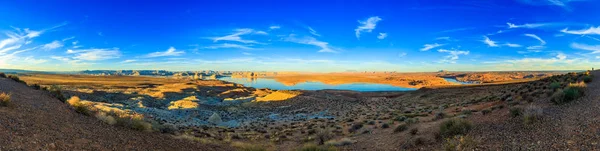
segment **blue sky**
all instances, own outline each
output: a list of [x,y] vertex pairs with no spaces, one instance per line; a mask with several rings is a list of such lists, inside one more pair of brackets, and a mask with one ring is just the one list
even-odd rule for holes
[[329,72],[350,71],[392,71],[409,72],[446,70],[465,71],[516,70],[560,70],[583,69],[600,66],[600,1],[582,0],[505,0],[491,1],[470,0],[460,1],[433,0],[379,1],[342,0],[332,1],[311,0],[285,1],[241,1],[214,0],[165,2],[145,1],[80,1],[58,0],[52,1],[16,0],[0,1],[0,68],[54,71],[67,71],[93,69],[120,69],[211,70],[293,71]]

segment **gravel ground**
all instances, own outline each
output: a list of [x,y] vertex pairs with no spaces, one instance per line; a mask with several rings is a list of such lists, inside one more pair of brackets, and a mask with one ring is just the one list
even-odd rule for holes
[[46,92],[32,89],[24,85],[5,78],[0,78],[0,92],[11,93],[12,107],[0,107],[0,150],[234,150],[228,146],[222,145],[204,144],[187,140],[176,139],[169,135],[157,133],[136,131],[126,128],[109,125],[91,117],[87,117],[72,110],[67,105],[52,97]]
[[[474,130],[469,133],[476,138],[478,150],[596,150],[600,149],[600,82],[599,78],[595,78],[593,82],[587,84],[586,96],[567,104],[559,105],[554,105],[548,100],[537,100],[533,103],[522,106],[533,105],[542,109],[542,118],[538,121],[531,124],[524,124],[522,117],[509,118],[508,108],[493,113],[487,116],[483,116],[472,119],[475,124]],[[595,71],[591,73],[596,77],[600,77],[600,71]]]

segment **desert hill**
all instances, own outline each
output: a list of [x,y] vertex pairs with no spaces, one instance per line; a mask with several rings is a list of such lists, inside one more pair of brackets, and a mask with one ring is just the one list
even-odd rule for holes
[[11,105],[8,107],[0,107],[0,150],[233,150],[227,146],[220,146],[200,143],[181,139],[177,139],[167,134],[137,131],[126,128],[113,126],[105,123],[95,118],[88,117],[78,113],[46,92],[41,90],[35,90],[21,83],[19,83],[7,78],[0,78],[0,92],[5,92],[11,94]]

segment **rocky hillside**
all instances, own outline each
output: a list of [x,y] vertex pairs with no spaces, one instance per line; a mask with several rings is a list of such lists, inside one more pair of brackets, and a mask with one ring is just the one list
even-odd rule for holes
[[158,133],[136,131],[128,128],[112,126],[104,123],[96,118],[91,118],[77,113],[65,104],[52,97],[45,91],[35,90],[25,85],[6,78],[0,78],[0,92],[2,92],[10,94],[10,104],[8,107],[0,106],[0,150],[234,150],[226,146],[204,144],[183,139],[177,139],[170,135]]

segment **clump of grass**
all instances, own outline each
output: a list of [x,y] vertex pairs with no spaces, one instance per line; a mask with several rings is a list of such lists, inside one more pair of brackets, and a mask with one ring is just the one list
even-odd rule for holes
[[91,108],[91,106],[85,103],[81,102],[80,98],[76,96],[72,96],[74,97],[69,98],[69,100],[67,100],[67,103],[72,106],[75,110],[77,112],[84,115],[89,116],[93,114]]
[[522,115],[522,111],[521,108],[514,107],[509,109],[510,116],[514,118],[514,117],[518,117],[518,116]]
[[489,109],[485,109],[481,111],[483,115],[487,115],[487,114],[491,113],[491,110]]
[[344,138],[337,140],[331,140],[326,142],[325,145],[334,146],[343,146],[350,145],[356,142],[357,141],[352,140],[349,138],[344,137]]
[[26,84],[26,82],[22,80],[20,80],[20,78],[18,76],[14,75],[8,75],[8,78],[12,79],[14,81],[24,84]]
[[583,81],[584,83],[588,83],[592,82],[592,77],[588,75],[588,76],[583,77]]
[[56,98],[62,102],[65,102],[66,101],[66,97],[62,94],[62,88],[60,86],[56,85],[53,85],[46,89],[51,93],[52,96]]
[[332,146],[319,146],[312,144],[307,144],[302,147],[296,150],[299,151],[337,151],[337,148],[336,148]]
[[0,73],[0,77],[2,78],[6,78],[7,77],[5,73],[1,72]]
[[471,115],[473,111],[469,109],[463,109],[461,112],[461,114],[466,115]]
[[41,88],[42,87],[38,84],[34,84],[30,85],[30,87],[36,90],[40,90]]
[[113,125],[117,123],[116,119],[114,117],[103,112],[99,112],[95,115],[97,119],[99,119],[104,122],[110,125]]
[[467,136],[456,136],[452,138],[447,138],[443,145],[445,151],[458,151],[469,150],[473,150],[473,148],[477,146],[477,144],[471,137]]
[[471,130],[472,126],[471,123],[466,120],[462,119],[451,119],[444,122],[440,125],[440,129],[439,133],[443,138],[447,138],[452,137],[458,135],[463,135],[467,133]]
[[316,136],[317,141],[319,145],[323,145],[327,141],[332,138],[330,131],[326,129],[323,129],[319,131]]
[[354,132],[361,129],[363,126],[364,125],[360,122],[356,122],[356,123],[352,125],[352,126],[349,130],[350,132]]
[[561,88],[561,84],[558,82],[554,82],[550,84],[550,88],[553,90],[557,90],[557,89]]
[[525,124],[531,124],[535,122],[540,120],[542,116],[543,112],[543,111],[540,107],[534,106],[527,106],[529,107],[525,108],[523,115],[523,120]]
[[556,104],[562,104],[570,102],[584,96],[586,87],[586,84],[582,82],[578,82],[580,83],[572,83],[567,86],[564,90],[555,92],[552,96],[551,101]]
[[7,94],[3,92],[4,93],[0,93],[0,106],[5,107],[7,107],[11,105],[11,95],[9,94]]
[[262,145],[258,144],[254,144],[239,142],[234,142],[230,145],[242,151],[266,151],[267,149]]
[[386,123],[385,123],[383,124],[382,124],[381,128],[385,129],[390,127],[390,124]]
[[408,125],[406,124],[401,124],[397,126],[394,130],[395,133],[405,131],[408,127]]

